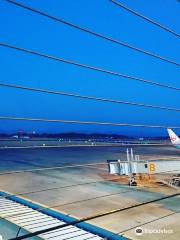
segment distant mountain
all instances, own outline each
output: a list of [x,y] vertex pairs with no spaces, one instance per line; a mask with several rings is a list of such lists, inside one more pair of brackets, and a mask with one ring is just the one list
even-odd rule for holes
[[156,137],[135,137],[123,135],[116,134],[112,134],[94,133],[89,134],[83,133],[70,132],[64,133],[33,133],[17,132],[19,133],[14,133],[8,134],[4,133],[0,133],[0,138],[7,138],[15,136],[18,136],[19,138],[28,136],[32,138],[53,138],[72,139],[108,139],[117,140],[115,139],[127,140],[131,139],[132,140],[141,140],[139,141],[148,140],[166,140],[169,138],[167,137],[158,136]]

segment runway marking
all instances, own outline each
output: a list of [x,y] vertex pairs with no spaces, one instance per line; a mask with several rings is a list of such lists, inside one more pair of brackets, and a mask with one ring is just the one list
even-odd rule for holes
[[106,143],[108,144],[97,145],[99,144],[95,145],[65,145],[61,146],[55,145],[48,145],[44,146],[40,145],[30,146],[6,146],[0,147],[0,149],[25,149],[42,148],[60,148],[83,147],[118,147],[135,146],[172,146],[168,144],[160,144],[156,143],[152,144],[154,143],[146,144],[137,144],[139,143],[132,144],[134,143],[128,144],[117,144],[119,143],[110,144]]
[[92,164],[88,163],[90,164],[82,164],[72,165],[62,166],[52,167],[40,168],[28,169],[13,171],[4,172],[0,172],[0,175],[15,174],[23,173],[27,172],[42,171],[48,170],[63,169],[67,168],[80,167],[86,167],[98,165],[103,165],[107,163],[90,163]]

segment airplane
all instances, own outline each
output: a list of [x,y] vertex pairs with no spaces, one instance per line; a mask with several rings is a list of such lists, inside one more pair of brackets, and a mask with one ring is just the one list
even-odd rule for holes
[[176,148],[180,149],[180,139],[171,129],[167,129],[171,142]]

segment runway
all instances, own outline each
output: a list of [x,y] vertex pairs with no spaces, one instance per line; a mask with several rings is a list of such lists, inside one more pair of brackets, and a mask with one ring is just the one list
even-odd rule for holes
[[[63,213],[80,219],[91,215],[126,207],[163,197],[178,192],[174,189],[165,189],[141,188],[137,187],[133,188],[125,185],[121,185],[110,181],[106,181],[102,178],[102,174],[108,174],[108,170],[106,160],[111,159],[126,158],[126,146],[120,147],[106,147],[83,147],[39,149],[0,149],[1,172],[0,179],[0,189],[41,204],[55,209]],[[135,232],[135,227],[140,226],[146,229],[170,229],[174,232],[170,234],[160,233],[147,233],[141,236],[142,240],[151,239],[176,239],[180,238],[180,213],[180,199],[178,196],[173,198],[153,203],[110,215],[97,218],[89,221],[91,223],[98,226],[131,239],[139,239]],[[134,153],[140,155],[140,159],[168,158],[171,159],[180,157],[180,151],[170,146],[133,146]],[[6,168],[2,167],[6,165]]]

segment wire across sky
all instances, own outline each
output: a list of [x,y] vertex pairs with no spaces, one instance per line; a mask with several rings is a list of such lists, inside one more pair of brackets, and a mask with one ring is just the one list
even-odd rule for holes
[[106,74],[115,76],[127,79],[134,81],[137,81],[145,84],[154,85],[158,87],[161,87],[170,89],[178,91],[180,90],[180,88],[170,85],[163,84],[155,81],[148,80],[141,78],[136,77],[128,75],[118,72],[116,72],[102,68],[97,67],[88,65],[73,61],[58,57],[44,53],[43,53],[36,51],[27,49],[13,45],[2,42],[0,42],[0,46],[3,47],[13,49],[17,51],[23,52],[29,54],[35,55],[41,57],[59,62],[64,62],[62,63],[68,64],[79,67],[95,71],[104,73]]
[[[99,72],[129,80],[138,82],[144,84],[152,85],[154,87],[158,87],[175,91],[179,91],[180,87],[173,86],[170,84],[166,84],[137,77],[127,75],[123,73],[117,72],[102,68],[88,65],[74,61],[51,55],[37,51],[31,50],[4,42],[0,42],[1,47],[21,52],[26,54],[30,54],[50,60],[59,62],[90,70]],[[173,64],[174,66],[179,67],[180,63],[160,55],[145,50],[113,38],[83,27],[41,11],[12,0],[5,0],[6,3],[12,4],[23,9],[40,15],[56,22],[78,30],[114,44],[117,44],[121,46],[148,56],[159,60],[165,63]],[[67,97],[71,97],[86,100],[96,101],[117,104],[131,105],[131,106],[171,111],[180,112],[179,108],[134,102],[113,99],[86,95],[69,92],[60,91],[41,88],[37,88],[14,84],[0,82],[0,87],[10,88],[19,90],[39,93],[59,95]],[[76,120],[56,119],[45,118],[27,117],[25,112],[21,114],[24,116],[0,116],[0,121],[10,121],[51,123],[70,124],[92,125],[107,126],[125,127],[148,128],[158,128],[165,129],[167,128],[180,129],[180,126],[161,125],[153,124],[141,124],[116,122]],[[73,221],[74,222],[67,223],[53,227],[47,226],[47,229],[40,230],[33,233],[25,234],[25,235],[13,238],[13,240],[17,240],[29,238],[44,233],[72,225],[76,225],[83,222],[121,212],[138,207],[148,204],[156,203],[163,200],[179,197],[180,193],[178,193],[148,200],[126,207],[113,209],[109,211],[105,211]],[[110,0],[110,1],[137,16],[178,37],[180,36],[179,34],[168,28],[150,19],[145,16],[134,11],[119,3],[114,0]],[[39,190],[23,193],[24,195],[51,190],[57,189],[58,187],[53,188],[39,189]],[[41,171],[46,170],[41,168],[42,169],[30,169],[24,170],[24,172]],[[88,198],[87,200],[83,200],[66,203],[69,204],[90,200]],[[7,174],[15,174],[8,172],[0,174],[0,175]],[[17,174],[23,171],[23,170],[16,171]],[[59,166],[58,169],[66,167],[63,166]],[[91,199],[99,198],[104,196],[99,196]],[[42,207],[39,211],[46,208],[47,207]],[[48,170],[53,169],[56,167],[48,168]],[[60,206],[64,204],[60,204],[55,206]],[[67,166],[70,167],[78,167],[76,166]],[[89,183],[80,183],[83,184],[91,184]],[[104,195],[109,196],[113,194]],[[8,194],[7,198],[11,196]],[[67,187],[73,187],[72,186],[65,186]],[[120,193],[113,193],[118,194]]]
[[180,65],[180,63],[177,62],[169,59],[158,54],[155,54],[136,47],[129,44],[112,38],[101,34],[88,29],[82,27],[64,20],[51,15],[41,11],[25,5],[21,3],[11,0],[4,0],[9,3],[10,3],[27,10],[48,18],[55,21],[66,25],[67,26],[74,28],[92,35],[96,37],[100,38],[122,46],[130,49],[158,59],[175,65],[179,67]]
[[[92,66],[74,61],[51,55],[37,51],[24,48],[14,45],[3,42],[0,42],[0,46],[3,47],[8,48],[28,54],[30,54],[45,58],[51,60],[60,62],[82,68],[103,73],[114,76],[133,81],[137,81],[144,84],[152,85],[158,87],[165,88],[171,90],[179,91],[180,88],[175,86],[137,77],[114,71],[94,66]],[[129,105],[138,107],[151,108],[163,110],[180,112],[179,108],[149,104],[119,100],[99,97],[93,96],[82,95],[74,93],[46,89],[36,88],[14,84],[2,83],[1,81],[0,87],[7,87],[16,89],[49,94],[53,94],[82,99],[98,101],[110,103]],[[65,24],[66,26],[71,27],[84,32],[103,39],[113,43],[115,43],[131,49],[151,56],[170,63],[180,66],[180,64],[155,54],[147,52],[143,49],[139,49],[126,43],[116,40],[80,26],[56,17],[49,14],[25,5],[21,3],[17,2],[13,0],[4,0],[7,2],[16,6],[35,13],[48,18],[59,23]],[[67,120],[61,119],[54,119],[34,118],[9,116],[0,116],[0,120],[26,121],[45,122],[53,122],[75,124],[100,125],[123,126],[136,127],[159,128],[180,128],[179,126],[156,125],[125,123],[102,122],[94,121]],[[109,0],[116,4],[117,2],[113,0]],[[150,22],[154,23],[151,19]],[[133,10],[131,10],[134,14]],[[145,16],[142,17],[146,18]]]
[[180,34],[179,34],[171,29],[151,19],[145,16],[130,8],[126,6],[120,2],[115,0],[108,0],[113,3],[119,7],[135,15],[136,16],[137,16],[146,21],[156,26],[177,37],[180,37]]
[[128,127],[154,128],[158,128],[167,129],[167,128],[180,129],[180,126],[159,125],[138,124],[124,123],[103,122],[95,121],[87,121],[73,120],[55,119],[37,118],[20,117],[8,116],[0,116],[0,120],[4,120],[19,121],[25,121],[38,122],[61,123],[74,124],[91,125],[111,126]]
[[9,84],[0,82],[0,87],[5,87],[22,90],[39,93],[51,94],[55,95],[59,95],[63,96],[76,98],[90,100],[104,102],[112,103],[117,104],[129,105],[134,106],[148,108],[158,109],[163,110],[180,112],[180,109],[178,108],[173,108],[165,106],[161,106],[157,105],[148,104],[133,102],[119,100],[113,99],[104,98],[92,96],[83,95],[61,91],[56,91],[39,88],[35,88],[19,85]]

